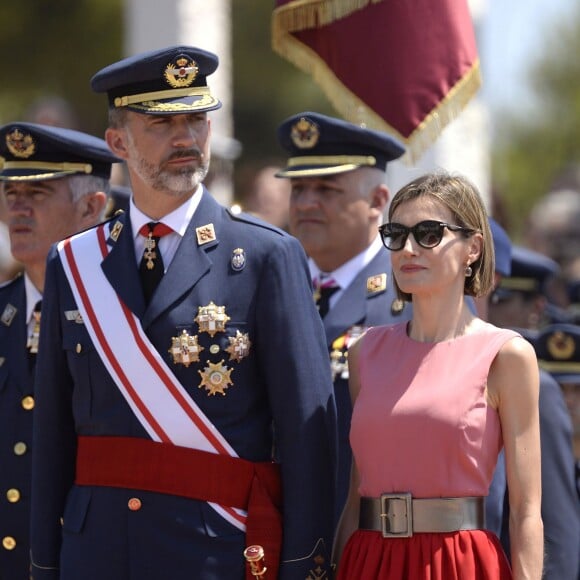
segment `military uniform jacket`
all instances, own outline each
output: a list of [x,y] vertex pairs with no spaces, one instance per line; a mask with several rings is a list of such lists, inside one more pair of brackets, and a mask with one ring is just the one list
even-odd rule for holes
[[327,345],[330,356],[337,410],[339,451],[336,517],[340,516],[348,491],[352,456],[349,441],[349,436],[352,408],[348,385],[347,349],[349,340],[369,327],[393,323],[411,319],[411,308],[409,304],[398,303],[392,276],[391,261],[389,251],[381,249],[378,253],[357,275],[323,319]]
[[32,423],[34,402],[33,395],[33,376],[29,365],[26,346],[27,338],[26,299],[24,277],[20,276],[0,288],[0,484],[1,488],[0,507],[0,580],[26,580],[29,575],[29,536]]
[[[283,495],[283,538],[280,578],[317,578],[329,570],[333,523],[336,440],[336,414],[322,326],[311,299],[305,256],[297,240],[279,230],[248,217],[230,215],[206,191],[174,258],[146,309],[138,275],[129,215],[118,216],[116,240],[108,239],[112,249],[101,265],[107,278],[127,307],[138,316],[146,334],[188,393],[242,459],[268,461],[274,453],[281,464]],[[38,365],[38,390],[34,440],[39,447],[33,458],[32,543],[33,578],[69,580],[159,580],[167,578],[232,579],[244,577],[244,534],[217,514],[206,502],[163,494],[118,488],[74,485],[76,435],[149,438],[100,360],[84,325],[73,318],[76,305],[58,253],[53,249],[48,258]],[[172,360],[172,339],[184,331],[197,336],[201,347],[200,361],[186,366]],[[229,319],[224,331],[211,336],[194,321],[199,309],[213,303],[224,308]],[[210,394],[202,380],[211,364],[228,370],[231,384],[222,393]],[[227,348],[239,332],[252,343],[241,360],[230,360]],[[212,224],[215,234],[200,242],[195,230]]]

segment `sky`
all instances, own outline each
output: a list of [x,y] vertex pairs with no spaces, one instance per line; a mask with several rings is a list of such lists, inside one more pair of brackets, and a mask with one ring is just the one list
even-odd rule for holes
[[526,75],[530,64],[548,49],[548,38],[554,31],[554,26],[572,12],[577,0],[486,0],[487,6],[485,20],[480,27],[478,40],[483,80],[482,94],[492,109],[503,108],[514,110],[521,110],[523,106],[533,106],[534,96],[526,81]]

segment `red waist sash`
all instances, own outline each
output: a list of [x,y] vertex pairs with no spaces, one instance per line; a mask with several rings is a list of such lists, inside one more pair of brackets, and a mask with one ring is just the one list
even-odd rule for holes
[[265,550],[265,564],[268,569],[267,578],[277,578],[282,537],[281,498],[282,494],[279,465],[269,462],[257,463],[238,458],[138,438],[122,437],[94,437],[78,436],[78,442],[75,484],[79,485],[102,486],[143,490],[189,498],[247,510],[246,544],[260,544]]

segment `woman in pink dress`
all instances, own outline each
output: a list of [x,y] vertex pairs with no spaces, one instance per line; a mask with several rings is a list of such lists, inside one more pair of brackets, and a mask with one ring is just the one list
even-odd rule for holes
[[[413,302],[413,314],[411,322],[372,328],[349,350],[350,384],[353,408],[350,438],[354,459],[349,497],[337,531],[334,554],[339,580],[525,580],[540,580],[542,571],[543,535],[540,507],[541,490],[538,403],[539,383],[536,356],[531,345],[514,331],[497,328],[474,315],[463,296],[484,296],[492,289],[494,268],[493,244],[485,209],[477,189],[462,177],[438,173],[422,176],[401,189],[391,203],[388,222],[379,228],[385,246],[391,251],[394,279],[400,299]],[[496,536],[484,529],[483,505],[501,446],[505,448],[509,492],[512,571]]]

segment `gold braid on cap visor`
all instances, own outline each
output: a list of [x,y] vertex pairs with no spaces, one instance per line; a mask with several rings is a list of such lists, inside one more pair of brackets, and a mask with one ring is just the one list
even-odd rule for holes
[[213,99],[210,94],[209,87],[197,87],[195,88],[185,88],[136,94],[127,96],[117,97],[114,100],[115,107],[121,107],[143,103],[147,101],[152,101],[161,100],[179,97],[196,96]]

